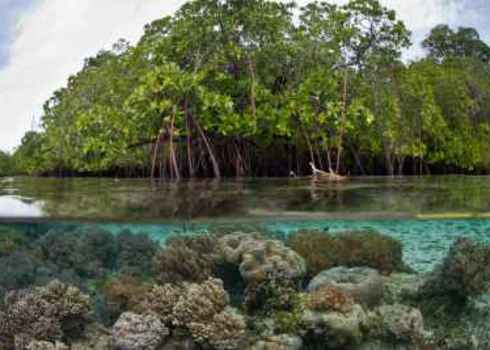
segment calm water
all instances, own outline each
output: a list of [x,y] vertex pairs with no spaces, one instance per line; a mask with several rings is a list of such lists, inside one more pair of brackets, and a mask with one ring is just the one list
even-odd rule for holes
[[162,182],[153,182],[143,179],[120,180],[108,179],[90,179],[8,178],[0,179],[0,218],[42,218],[55,220],[83,220],[96,221],[100,220],[133,222],[206,221],[254,220],[267,218],[275,220],[290,219],[319,219],[466,218],[471,217],[490,218],[490,177],[472,177],[454,176],[450,177],[396,178],[356,178],[344,183],[315,182],[308,179],[257,179],[229,180],[220,182],[209,180],[176,183]]
[[96,225],[115,233],[126,230],[136,233],[146,233],[162,243],[169,234],[183,232],[199,232],[214,226],[232,224],[236,227],[255,227],[284,236],[299,229],[312,228],[333,232],[355,229],[372,229],[399,239],[403,243],[406,262],[418,271],[427,271],[444,256],[450,244],[459,236],[490,242],[490,177],[453,177],[397,178],[356,178],[344,183],[315,182],[310,179],[251,179],[218,181],[206,180],[180,183],[154,182],[143,179],[118,180],[110,179],[90,179],[8,178],[0,179],[0,222],[20,225],[32,230],[47,231],[53,227]]

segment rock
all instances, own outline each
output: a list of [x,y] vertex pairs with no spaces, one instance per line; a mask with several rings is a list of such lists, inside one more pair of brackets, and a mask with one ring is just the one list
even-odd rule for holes
[[169,331],[159,319],[159,318],[153,315],[139,315],[131,312],[127,312],[122,314],[114,326],[112,332],[112,337],[113,345],[116,350],[151,350],[155,349],[162,344],[165,338],[169,335]]
[[303,342],[301,338],[295,335],[283,334],[282,335],[272,336],[259,341],[250,349],[252,350],[300,350],[303,346]]
[[364,267],[349,268],[341,266],[326,270],[315,276],[306,289],[310,292],[317,290],[324,287],[332,287],[351,295],[357,303],[369,307],[379,305],[383,298],[384,293],[383,280],[380,274],[375,270],[370,268]]
[[419,309],[404,305],[398,304],[392,305],[384,305],[378,308],[377,311],[381,316],[383,325],[382,330],[388,338],[410,342],[415,340],[424,338],[427,334],[424,328],[424,322],[422,314]]
[[319,312],[306,309],[302,316],[302,321],[307,331],[312,333],[316,338],[320,338],[322,344],[325,344],[325,348],[342,349],[351,345],[359,344],[362,338],[362,327],[366,319],[366,314],[361,306],[356,303],[348,313],[334,312]]

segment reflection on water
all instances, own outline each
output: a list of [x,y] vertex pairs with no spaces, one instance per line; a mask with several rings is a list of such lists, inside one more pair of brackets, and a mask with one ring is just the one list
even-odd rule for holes
[[474,177],[455,176],[451,177],[397,178],[354,178],[344,183],[334,183],[316,182],[309,179],[244,179],[219,181],[209,180],[199,180],[176,183],[168,182],[153,182],[143,179],[92,179],[17,178],[0,181],[0,217],[42,217],[64,219],[78,219],[138,221],[150,220],[154,221],[204,219],[285,218],[310,218],[314,219],[343,218],[405,218],[419,215],[430,217],[434,214],[441,217],[475,216],[486,217],[490,212],[490,177]]

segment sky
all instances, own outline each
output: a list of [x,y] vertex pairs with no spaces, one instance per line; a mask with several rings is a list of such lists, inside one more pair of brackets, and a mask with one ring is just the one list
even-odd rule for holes
[[[82,68],[84,58],[95,55],[100,49],[109,48],[120,38],[124,38],[133,43],[142,35],[144,25],[156,19],[172,13],[183,4],[186,0],[0,0],[0,150],[12,151],[18,145],[24,133],[36,125],[42,113],[42,106],[55,90],[65,85],[67,78]],[[471,26],[476,28],[486,42],[490,44],[490,0],[380,0],[383,4],[396,10],[413,34],[414,50],[409,54],[413,59],[423,54],[419,44],[431,28],[438,24],[446,23],[452,26]],[[298,5],[305,5],[309,0],[297,0]],[[333,2],[342,3],[346,0],[331,0]]]

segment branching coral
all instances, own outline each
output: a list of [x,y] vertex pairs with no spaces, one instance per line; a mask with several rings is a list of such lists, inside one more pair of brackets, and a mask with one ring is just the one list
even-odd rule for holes
[[27,244],[27,238],[23,232],[13,229],[0,227],[0,257],[4,255],[8,255],[21,248]]
[[138,276],[147,275],[151,272],[153,259],[158,249],[158,243],[152,240],[148,235],[142,234],[133,234],[129,232],[122,232],[116,236],[117,244],[117,260],[116,262],[117,268],[122,274]]
[[276,312],[292,310],[297,301],[299,290],[298,283],[292,280],[278,274],[270,274],[266,280],[254,283],[250,283],[245,290],[244,305],[248,313],[255,313],[257,312],[265,315]]
[[125,275],[108,280],[102,287],[102,291],[104,298],[105,309],[104,314],[108,319],[108,323],[111,324],[124,312],[133,310],[141,298],[149,288],[145,283],[131,276]]
[[114,237],[111,233],[93,228],[71,231],[62,233],[55,231],[49,232],[38,241],[39,251],[42,258],[54,264],[61,270],[74,270],[80,277],[87,278],[99,277],[103,275],[110,269],[114,269],[118,246]]
[[172,323],[176,326],[185,326],[192,323],[196,323],[211,319],[214,315],[223,311],[228,304],[229,300],[228,295],[224,289],[221,280],[217,279],[209,279],[201,284],[188,284],[185,289],[185,294],[181,297],[179,299],[173,308],[173,318]]
[[129,312],[126,312],[119,318],[112,331],[113,347],[116,350],[154,350],[163,343],[164,339],[169,335],[169,331],[156,315],[140,315]]
[[205,235],[189,236],[174,237],[168,240],[166,246],[159,251],[155,257],[153,265],[157,280],[161,283],[202,282],[212,276],[216,267],[217,259],[215,249],[216,245],[214,240],[211,236]]
[[166,325],[171,325],[173,318],[173,308],[179,300],[183,293],[183,288],[170,284],[166,284],[162,286],[158,285],[153,285],[141,298],[139,302],[135,307],[135,311],[142,313],[150,313],[158,315]]
[[244,319],[241,315],[237,314],[232,311],[216,313],[208,323],[197,322],[193,322],[188,325],[188,327],[197,343],[208,343],[216,349],[225,350],[240,349],[240,344],[244,339],[246,325]]
[[197,342],[213,345],[217,349],[233,349],[235,345],[241,342],[245,329],[245,323],[242,316],[228,310],[229,297],[224,288],[221,280],[211,278],[201,283],[183,283],[178,286],[168,284],[161,286],[154,286],[142,299],[137,309],[142,314],[149,313],[158,316],[163,323],[170,327],[187,330]]
[[305,259],[308,267],[308,275],[311,277],[324,270],[337,266],[346,266],[350,267],[359,266],[366,266],[374,268],[385,274],[389,274],[395,271],[407,270],[402,260],[402,248],[401,243],[390,237],[374,232],[369,231],[347,232],[334,235],[319,231],[300,231],[288,237],[287,244]]
[[90,308],[90,302],[89,297],[81,293],[77,288],[69,286],[55,280],[46,286],[37,288],[31,291],[18,292],[8,294],[6,302],[7,307],[6,314],[6,329],[4,332],[17,343],[21,342],[26,345],[33,340],[38,340],[53,341],[76,337],[80,335],[87,321]]

